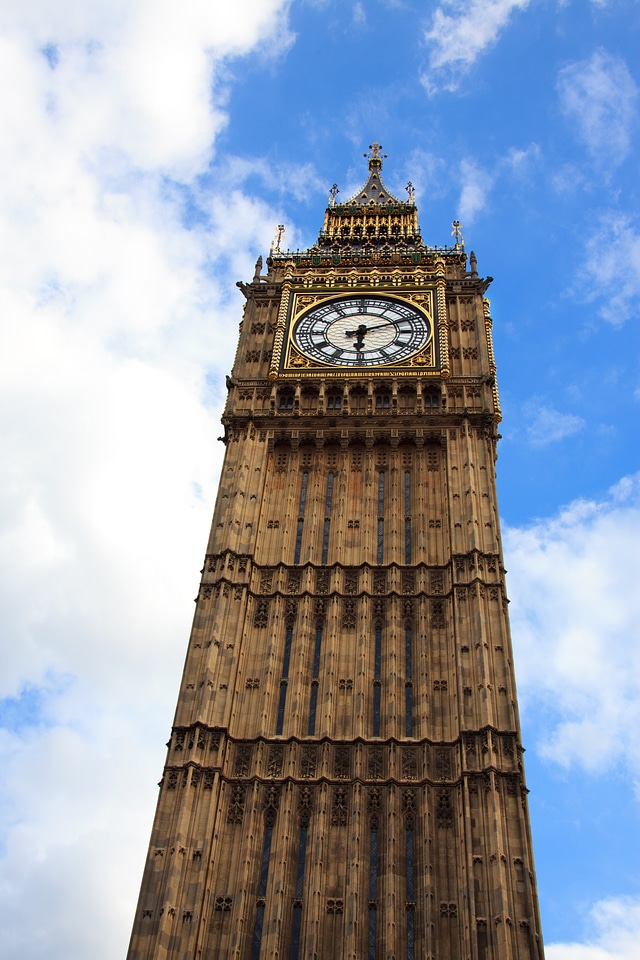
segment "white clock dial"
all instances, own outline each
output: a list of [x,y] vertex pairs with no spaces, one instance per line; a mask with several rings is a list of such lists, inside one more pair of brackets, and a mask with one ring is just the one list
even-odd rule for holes
[[391,298],[363,296],[333,300],[309,310],[297,323],[293,332],[294,342],[303,353],[320,362],[336,366],[369,367],[401,362],[420,350],[427,342],[431,333],[429,322],[423,314],[409,305]]

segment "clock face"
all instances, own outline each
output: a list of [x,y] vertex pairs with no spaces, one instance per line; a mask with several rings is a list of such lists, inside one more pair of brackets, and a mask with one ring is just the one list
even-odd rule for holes
[[401,362],[422,348],[430,337],[430,325],[426,316],[409,305],[389,298],[366,296],[358,297],[352,296],[330,301],[311,309],[300,318],[293,331],[293,339],[298,348],[309,357],[326,364],[353,367],[369,367]]

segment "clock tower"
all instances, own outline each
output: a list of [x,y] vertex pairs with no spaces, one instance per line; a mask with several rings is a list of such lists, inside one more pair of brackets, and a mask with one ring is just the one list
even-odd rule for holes
[[349,200],[339,204],[334,186],[318,241],[310,250],[283,251],[277,243],[250,283],[238,283],[246,299],[224,417],[225,458],[128,960],[535,960],[543,958],[527,805],[495,485],[495,464],[500,416],[486,279],[479,277],[475,255],[467,259],[456,222],[454,246],[428,247],[421,237],[411,184],[406,200],[394,197],[381,179],[382,153],[372,145],[367,183]]

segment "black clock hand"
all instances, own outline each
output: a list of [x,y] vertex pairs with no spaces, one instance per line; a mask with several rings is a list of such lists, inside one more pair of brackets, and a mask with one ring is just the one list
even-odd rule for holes
[[360,324],[356,331],[345,331],[345,336],[356,336],[357,338],[354,344],[355,347],[358,352],[364,348],[364,335],[372,331],[394,325],[392,320],[372,326],[368,326],[365,324]]
[[380,329],[391,325],[395,326],[394,321],[388,321],[386,322],[382,323],[372,326],[368,326],[366,329],[366,333],[370,332],[374,330]]
[[366,324],[360,324],[356,330],[352,331],[345,331],[345,336],[355,336],[356,338],[354,345],[357,352],[360,352],[364,347],[364,336],[368,331]]

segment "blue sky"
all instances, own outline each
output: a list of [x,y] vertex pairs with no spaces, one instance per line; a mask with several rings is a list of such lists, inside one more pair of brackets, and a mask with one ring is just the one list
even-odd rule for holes
[[639,404],[640,214],[638,175],[640,4],[626,0],[473,0],[465,5],[411,0],[208,0],[34,1],[4,9],[1,20],[0,189],[0,425],[3,455],[0,471],[0,645],[0,945],[3,958],[111,959],[125,954],[220,466],[219,416],[243,303],[234,281],[251,277],[256,256],[266,254],[279,222],[292,248],[314,242],[333,182],[345,198],[366,178],[363,154],[375,139],[384,145],[384,179],[398,195],[413,181],[426,243],[448,244],[456,217],[482,274],[495,276],[490,292],[503,413],[498,476],[543,925],[550,960],[633,960],[640,941],[640,747],[640,598],[637,551],[640,534]]

